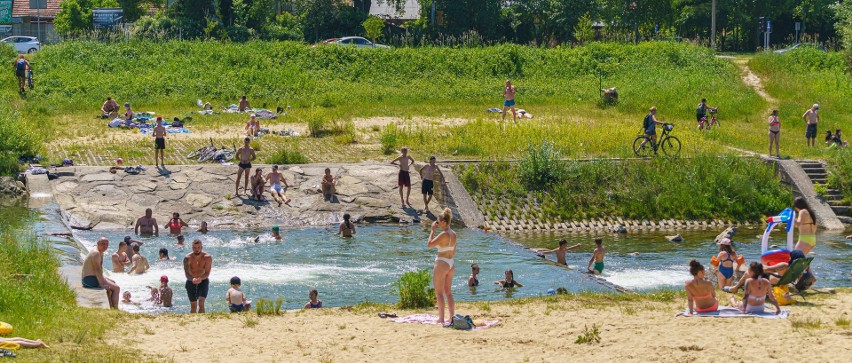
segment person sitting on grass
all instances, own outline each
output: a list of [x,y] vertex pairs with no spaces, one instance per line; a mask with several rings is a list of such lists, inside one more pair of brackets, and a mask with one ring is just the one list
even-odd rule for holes
[[566,253],[568,251],[581,246],[579,243],[574,245],[570,247],[567,247],[567,239],[561,239],[559,243],[559,247],[555,249],[550,250],[542,251],[543,254],[547,254],[554,253],[557,258],[557,263],[561,265],[567,266]]
[[834,137],[831,130],[827,130],[824,139],[825,145],[830,147],[833,143],[834,145]]
[[750,277],[745,284],[743,301],[737,303],[733,296],[730,297],[731,306],[738,308],[744,313],[753,314],[762,314],[765,309],[765,300],[767,296],[776,308],[776,315],[780,314],[781,309],[774,295],[771,282],[764,276],[763,265],[757,262],[752,262],[749,269]]
[[305,309],[309,309],[322,308],[322,301],[318,299],[318,292],[316,289],[312,289],[309,293],[309,299],[310,301],[305,304],[303,308]]
[[265,184],[265,180],[261,168],[257,168],[255,174],[250,178],[251,188],[251,193],[252,197],[258,201],[261,201],[263,196],[263,192]]
[[336,182],[334,177],[331,173],[330,168],[325,168],[325,173],[323,177],[321,182],[322,192],[325,200],[332,201],[334,200],[334,196],[336,192],[335,187]]
[[840,129],[836,129],[836,130],[832,139],[832,140],[836,146],[837,147],[846,147],[848,146],[848,142],[842,140],[842,136],[841,131]]
[[478,264],[474,263],[475,264],[471,264],[471,274],[468,279],[468,286],[470,287],[474,287],[479,286],[479,281],[477,277],[478,274],[480,270]]
[[690,316],[696,312],[700,313],[713,312],[718,311],[718,302],[715,295],[715,290],[713,284],[705,279],[705,268],[696,260],[694,259],[689,262],[690,270],[690,274],[695,278],[685,283],[685,289],[688,301],[688,305]]
[[240,290],[241,282],[240,277],[235,276],[230,279],[230,283],[231,287],[226,294],[226,300],[229,305],[229,310],[233,313],[246,311],[250,311],[250,302],[246,298],[245,294]]
[[106,100],[102,106],[101,110],[103,116],[112,119],[118,116],[117,112],[118,112],[120,108],[117,102],[110,97],[107,97]]
[[513,271],[511,270],[506,270],[505,273],[505,278],[504,280],[496,281],[495,284],[499,285],[503,288],[508,288],[523,287],[523,285],[515,280],[514,281],[513,275]]

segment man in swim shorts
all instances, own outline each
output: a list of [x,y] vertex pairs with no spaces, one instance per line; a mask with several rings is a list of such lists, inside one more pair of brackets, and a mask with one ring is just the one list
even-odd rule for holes
[[[164,161],[165,138],[167,137],[167,133],[165,128],[162,124],[162,117],[158,116],[156,120],[157,120],[157,125],[153,128],[153,132],[152,134],[155,140],[155,166],[165,166]],[[159,156],[159,164],[156,162]]]
[[819,121],[819,114],[818,116],[819,104],[815,104],[804,113],[802,117],[806,122],[807,126],[806,135],[807,143],[809,147],[815,146],[815,141],[817,134],[817,125]]
[[558,248],[552,250],[542,251],[543,255],[544,254],[554,253],[557,258],[557,263],[564,266],[568,266],[567,265],[566,253],[571,250],[575,248],[579,247],[583,244],[579,244],[579,243],[569,247],[567,245],[567,239],[560,239]]
[[111,309],[117,309],[118,304],[120,297],[120,287],[114,281],[103,276],[103,253],[109,248],[109,240],[105,237],[101,237],[97,242],[96,250],[90,251],[83,263],[81,276],[82,278],[82,286],[85,288],[91,288],[96,289],[101,288],[105,289]]
[[158,226],[155,218],[152,217],[152,209],[147,208],[143,217],[138,218],[134,228],[134,233],[137,235],[143,235],[148,236],[153,235],[158,236]]
[[[286,190],[289,186],[283,174],[279,172],[279,168],[277,164],[272,166],[272,171],[266,176],[266,180],[270,183],[270,187],[269,191],[275,201],[277,201],[279,207],[284,203],[289,204],[290,200],[286,196]],[[284,185],[283,190],[281,185],[282,181]]]
[[434,183],[433,179],[435,173],[439,174],[444,184],[447,183],[445,178],[440,169],[436,164],[436,156],[431,156],[429,160],[429,164],[426,165],[419,170],[420,175],[422,179],[421,190],[423,196],[425,208],[423,213],[430,213],[429,206],[433,196],[434,190]]
[[587,267],[588,273],[597,274],[601,274],[604,268],[604,264],[605,250],[602,245],[602,239],[599,238],[595,240],[596,247]]
[[[398,182],[400,199],[402,204],[402,208],[406,208],[406,205],[410,206],[409,198],[411,189],[411,184],[409,171],[409,167],[415,163],[414,159],[408,155],[408,147],[403,147],[400,151],[400,156],[392,161],[391,164],[399,166]],[[403,190],[404,186],[408,188],[405,198],[403,200]]]
[[126,243],[122,241],[119,243],[117,251],[113,255],[112,253],[111,259],[113,267],[112,272],[119,273],[124,273],[126,266],[130,265],[131,262],[126,253],[127,247]]
[[508,79],[503,90],[504,102],[502,116],[503,121],[505,121],[506,113],[507,109],[511,110],[513,117],[513,122],[516,121],[515,97],[516,89],[511,83]]
[[203,246],[201,240],[195,240],[192,244],[192,252],[186,255],[183,263],[184,265],[185,275],[187,280],[185,286],[191,306],[191,313],[205,313],[205,301],[207,297],[209,288],[209,277],[212,266],[212,256],[207,253],[202,251]]
[[239,161],[238,166],[238,174],[236,180],[236,189],[235,194],[239,197],[239,183],[243,174],[245,174],[243,191],[248,190],[248,186],[250,170],[252,167],[251,163],[256,157],[255,151],[249,146],[251,139],[248,137],[244,137],[244,146],[237,150],[236,155]]

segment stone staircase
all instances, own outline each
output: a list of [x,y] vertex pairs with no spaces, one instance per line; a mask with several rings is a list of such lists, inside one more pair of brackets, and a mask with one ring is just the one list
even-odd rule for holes
[[[829,189],[822,197],[831,208],[836,215],[846,224],[852,223],[852,212],[849,205],[843,202],[843,196],[837,189]],[[828,172],[820,161],[805,160],[796,161],[802,168],[815,186],[818,184],[826,184],[828,180]]]

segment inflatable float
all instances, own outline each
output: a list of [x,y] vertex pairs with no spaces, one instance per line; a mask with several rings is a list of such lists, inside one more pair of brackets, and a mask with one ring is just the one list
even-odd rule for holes
[[0,321],[0,335],[2,335],[11,334],[13,330],[13,326],[10,324]]
[[[761,243],[761,262],[767,266],[773,266],[780,263],[788,263],[790,259],[790,252],[794,247],[794,234],[793,227],[795,219],[795,213],[791,208],[786,208],[779,215],[767,218],[768,224],[762,236]],[[785,230],[787,233],[786,249],[778,248],[769,249],[768,244],[770,235],[773,229],[780,224],[785,224]]]

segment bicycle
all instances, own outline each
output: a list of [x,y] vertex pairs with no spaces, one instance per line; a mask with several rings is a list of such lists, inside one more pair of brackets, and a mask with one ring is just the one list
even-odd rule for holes
[[633,146],[634,153],[640,157],[650,157],[652,152],[656,156],[658,148],[662,150],[664,154],[671,156],[677,156],[681,149],[681,143],[679,139],[669,134],[673,129],[675,125],[666,123],[663,126],[663,132],[660,136],[658,143],[646,135],[643,129],[641,134],[634,139]]
[[720,123],[715,116],[718,111],[718,108],[708,108],[708,112],[710,115],[710,120],[705,114],[699,121],[698,128],[699,130],[704,129],[710,130],[712,126],[720,126]]
[[30,90],[34,89],[33,71],[32,68],[28,68],[27,77],[26,76],[27,81],[27,85]]
[[[210,145],[202,147],[192,152],[187,155],[187,158],[194,158],[200,156],[204,157],[203,156],[207,154],[215,153],[216,149],[213,145],[213,142],[211,137],[210,141]],[[199,161],[203,161],[201,160],[199,159]]]

